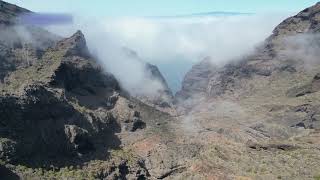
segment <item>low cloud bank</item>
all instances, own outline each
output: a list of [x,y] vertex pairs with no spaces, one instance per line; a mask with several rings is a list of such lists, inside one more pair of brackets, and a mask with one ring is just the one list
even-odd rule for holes
[[178,82],[181,82],[187,68],[178,68],[182,64],[189,64],[190,68],[192,64],[199,62],[205,57],[210,56],[214,64],[221,65],[247,54],[254,50],[255,46],[264,40],[267,36],[271,34],[273,28],[284,19],[287,15],[240,15],[238,16],[205,16],[174,18],[146,18],[138,17],[110,18],[95,20],[76,17],[73,25],[56,27],[49,27],[48,29],[63,36],[69,36],[77,29],[81,29],[85,34],[90,50],[100,60],[107,70],[114,74],[124,88],[135,93],[149,93],[156,92],[159,88],[159,83],[152,83],[151,79],[144,71],[144,63],[143,63],[125,55],[122,50],[125,47],[136,51],[141,58],[145,61],[156,65],[160,65],[162,72],[171,86],[175,91],[179,87],[172,87],[177,84],[176,78],[179,78]]

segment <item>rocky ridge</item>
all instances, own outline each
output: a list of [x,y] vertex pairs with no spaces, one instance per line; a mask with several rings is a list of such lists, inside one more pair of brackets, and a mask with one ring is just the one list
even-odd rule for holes
[[[319,102],[318,76],[319,66],[317,50],[320,46],[318,37],[319,25],[320,3],[304,10],[296,15],[285,20],[275,28],[272,35],[252,54],[243,58],[229,63],[222,67],[218,67],[213,65],[209,66],[207,59],[195,65],[185,78],[182,89],[176,96],[176,101],[187,102],[187,106],[182,103],[182,116],[189,120],[185,123],[195,126],[192,130],[198,132],[195,139],[210,135],[213,141],[224,141],[217,143],[207,143],[207,147],[216,144],[214,148],[209,148],[201,153],[204,157],[200,162],[212,167],[202,167],[203,171],[213,171],[218,166],[221,171],[220,173],[205,173],[209,177],[220,179],[236,178],[261,179],[313,179],[318,177],[319,165],[318,152],[319,143],[316,138],[319,134],[318,108]],[[312,162],[314,168],[310,168],[300,162],[307,164]],[[299,165],[287,165],[299,161]],[[222,138],[216,137],[215,133],[221,134]],[[286,163],[281,163],[281,159],[285,159]]]
[[[0,176],[13,175],[22,178],[50,178],[50,169],[54,168],[55,178],[72,178],[79,176],[90,178],[111,178],[116,179],[133,178],[144,179],[151,176],[145,166],[145,160],[127,150],[122,147],[127,142],[133,143],[144,137],[145,133],[158,134],[150,130],[156,127],[166,126],[166,121],[171,121],[172,117],[151,107],[132,97],[122,90],[118,82],[113,75],[105,71],[91,55],[86,44],[85,38],[80,30],[68,38],[61,38],[39,28],[16,24],[5,24],[3,30],[15,39],[1,39],[2,63],[0,67],[2,74],[0,88],[0,118],[1,122],[0,129],[0,156],[2,167],[6,173]],[[32,37],[32,41],[26,41],[20,34],[21,28]],[[1,1],[5,7],[14,7],[20,12],[19,8]],[[72,171],[77,171],[73,174],[67,174]]]
[[[0,87],[0,177],[18,179],[184,179],[318,179],[320,174],[319,125],[319,77],[318,64],[313,61],[311,70],[300,56],[293,57],[287,52],[292,49],[290,42],[298,36],[313,35],[317,32],[317,15],[319,11],[319,4],[317,4],[284,21],[255,53],[238,61],[232,62],[223,67],[216,67],[210,63],[209,58],[192,69],[185,79],[182,91],[176,96],[179,107],[184,111],[178,116],[173,116],[143,102],[124,91],[112,74],[106,72],[88,52],[84,35],[79,31],[69,38],[44,39],[49,44],[42,49],[32,43],[28,48],[28,59],[21,55],[21,47],[7,42],[2,43],[1,57],[6,63],[0,64],[2,79]],[[156,77],[161,77],[156,69],[149,67]],[[32,52],[41,51],[36,57]],[[294,46],[296,51],[302,46]]]

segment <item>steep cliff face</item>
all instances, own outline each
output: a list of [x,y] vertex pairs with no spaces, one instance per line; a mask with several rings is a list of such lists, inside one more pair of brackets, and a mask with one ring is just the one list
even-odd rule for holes
[[[83,34],[79,31],[71,37],[60,41],[53,47],[44,52],[43,56],[32,65],[20,68],[12,72],[5,78],[4,82],[1,86],[2,91],[1,102],[2,137],[10,139],[15,142],[18,153],[14,155],[18,161],[27,157],[32,157],[42,159],[50,158],[50,156],[59,156],[63,157],[77,153],[82,153],[94,150],[95,146],[92,138],[106,128],[111,132],[115,130],[116,123],[111,115],[107,111],[96,116],[87,114],[80,110],[81,107],[91,109],[102,107],[107,108],[108,98],[111,98],[119,88],[118,84],[112,75],[103,73],[94,60],[87,58],[89,54],[87,50]],[[90,118],[99,119],[95,122],[90,122]],[[86,100],[90,97],[91,101]],[[104,94],[100,94],[103,90]]]
[[146,66],[146,70],[152,80],[159,82],[161,84],[161,88],[157,91],[155,96],[150,98],[146,97],[147,100],[145,101],[150,101],[149,103],[153,104],[160,107],[161,108],[169,108],[172,106],[173,100],[173,94],[169,87],[167,83],[157,66],[147,63]]
[[[183,113],[175,117],[156,109],[171,103],[171,93],[158,69],[154,65],[145,64],[147,73],[163,84],[164,90],[158,93],[161,99],[151,99],[144,97],[133,97],[123,90],[116,78],[101,67],[89,52],[84,35],[79,31],[70,37],[62,39],[38,28],[6,24],[0,31],[17,38],[1,39],[0,50],[0,178],[49,179],[280,179],[310,179],[319,177],[320,157],[319,142],[320,130],[320,86],[319,63],[317,58],[318,40],[317,32],[319,3],[284,21],[255,53],[240,60],[229,63],[223,67],[217,67],[211,64],[209,57],[194,67],[185,78],[182,91],[177,94],[177,101]],[[32,35],[33,41],[23,38],[19,32],[21,28]],[[137,56],[133,51],[129,56]],[[6,4],[11,7],[18,7]]]
[[[0,100],[0,117],[1,123],[0,142],[1,160],[8,164],[24,166],[34,168],[44,167],[45,169],[53,166],[59,169],[65,167],[90,164],[87,170],[79,170],[80,173],[98,168],[103,168],[92,174],[87,174],[86,177],[91,178],[100,176],[105,178],[112,177],[145,177],[150,176],[145,168],[144,162],[132,156],[123,159],[117,154],[107,155],[113,150],[119,150],[121,144],[127,142],[134,143],[143,137],[145,133],[159,124],[168,121],[171,117],[146,105],[122,92],[118,82],[113,75],[104,71],[91,56],[86,45],[84,35],[79,31],[72,36],[57,42],[43,52],[42,56],[29,66],[22,66],[13,70],[5,75],[4,81],[0,86],[1,91]],[[29,174],[24,171],[13,168],[22,177],[34,178],[37,174]],[[104,164],[92,164],[95,160]],[[126,161],[131,157],[131,165]],[[125,169],[131,168],[130,173]],[[130,134],[136,134],[136,138]],[[108,172],[101,175],[103,171]]]
[[[173,102],[174,99],[173,94],[166,81],[157,66],[153,65],[142,60],[136,52],[128,48],[123,48],[123,52],[128,56],[128,58],[132,59],[143,66],[144,75],[148,78],[147,79],[151,82],[155,83],[155,87],[148,87],[152,89],[150,93],[143,94],[139,94],[135,97],[138,99],[145,103],[146,103],[159,109],[165,111],[171,108],[172,108]],[[145,85],[148,86],[148,84]],[[147,83],[149,82],[144,82]],[[143,88],[145,87],[140,87]]]
[[[22,178],[34,178],[39,176],[35,173],[31,173],[17,167],[22,166],[33,169],[54,167],[58,169],[73,166],[86,166],[83,169],[79,168],[79,173],[92,171],[92,174],[85,174],[86,178],[123,178],[135,177],[146,178],[149,174],[145,167],[144,161],[133,155],[129,157],[122,158],[117,152],[122,152],[121,146],[127,142],[133,143],[140,140],[151,129],[171,119],[169,115],[156,110],[132,97],[123,91],[114,76],[103,69],[92,56],[88,49],[84,35],[79,31],[70,37],[63,39],[37,27],[30,27],[15,23],[4,23],[0,31],[9,38],[1,38],[0,43],[1,70],[0,97],[0,161],[8,168],[16,173]],[[19,8],[1,1],[5,7],[11,7],[5,11],[16,10],[20,12]],[[150,65],[150,73],[157,76],[161,75],[157,69]],[[12,18],[18,17],[13,11]],[[64,173],[60,178],[66,178]],[[29,38],[25,39],[26,32]],[[102,162],[97,164],[96,161]]]
[[213,72],[214,73],[216,69],[213,64],[212,66],[210,57],[208,57],[202,61],[198,64],[194,65],[190,71],[186,74],[182,83],[182,88],[176,95],[176,101],[183,100],[190,98],[195,95],[199,94],[200,95],[205,95],[207,91],[209,80]]
[[296,15],[287,19],[277,26],[273,32],[273,35],[270,37],[273,39],[276,37],[283,36],[294,35],[298,33],[315,33],[319,32],[319,23],[320,13],[319,15],[320,7],[320,3],[317,3],[317,4],[311,7],[305,9]]

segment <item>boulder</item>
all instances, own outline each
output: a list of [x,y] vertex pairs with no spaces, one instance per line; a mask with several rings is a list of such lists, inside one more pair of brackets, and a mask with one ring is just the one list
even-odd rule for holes
[[75,125],[65,125],[65,133],[67,138],[73,149],[77,151],[77,152],[84,153],[92,151],[94,148],[93,144],[90,139],[90,136],[87,130],[81,128]]

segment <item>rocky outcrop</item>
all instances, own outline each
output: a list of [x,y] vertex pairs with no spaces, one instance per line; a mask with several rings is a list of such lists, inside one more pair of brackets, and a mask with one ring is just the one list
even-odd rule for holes
[[[153,65],[149,63],[146,63],[145,68],[147,73],[151,75],[150,76],[151,80],[155,81],[160,82],[162,88],[157,91],[154,96],[155,97],[148,97],[144,98],[147,99],[146,102],[150,101],[150,103],[160,107],[161,108],[169,108],[172,106],[173,98],[173,94],[169,87],[167,83],[157,66]],[[143,96],[142,99],[144,99]]]
[[290,97],[298,97],[313,93],[318,92],[320,89],[320,75],[319,73],[315,75],[311,82],[306,83],[306,84],[301,86],[297,86],[292,88],[287,91],[287,96]]
[[54,49],[58,51],[65,51],[64,57],[73,56],[77,56],[87,58],[90,56],[88,48],[86,44],[86,40],[85,40],[84,36],[81,31],[78,31],[69,38],[64,39],[64,40],[57,43]]
[[212,58],[208,57],[202,61],[198,64],[194,65],[191,70],[187,73],[182,83],[182,89],[176,94],[176,98],[179,102],[179,100],[187,99],[195,95],[200,94],[206,94],[208,86],[209,80],[209,79],[216,70],[215,66],[211,63],[211,59]]
[[317,3],[317,4],[311,7],[305,9],[296,15],[285,20],[274,29],[273,34],[270,39],[273,39],[278,38],[282,36],[294,35],[300,33],[314,33],[319,32],[319,21],[320,13],[319,15],[320,7],[320,3]]
[[[304,179],[318,176],[320,161],[319,139],[320,135],[319,100],[319,64],[313,64],[312,69],[306,69],[303,59],[288,57],[281,47],[285,47],[284,35],[286,20],[282,27],[278,30],[253,54],[221,67],[213,66],[208,58],[193,68],[185,79],[182,91],[177,94],[182,107],[186,99],[194,99],[201,103],[188,106],[187,113],[175,117],[158,109],[171,103],[171,94],[159,70],[154,66],[144,63],[146,71],[150,76],[162,83],[165,89],[157,94],[161,97],[150,101],[150,97],[133,97],[123,90],[115,77],[104,70],[89,53],[84,35],[79,31],[69,38],[61,39],[45,39],[46,32],[36,33],[35,38],[45,38],[41,47],[38,43],[28,43],[22,38],[18,38],[13,41],[3,41],[0,45],[1,70],[0,99],[0,179],[154,179]],[[296,26],[287,25],[293,29],[297,26],[304,28],[310,33],[316,24],[308,26],[299,23],[316,19],[319,4],[299,14]],[[137,56],[133,51],[129,56]],[[295,87],[305,89],[296,91]],[[291,20],[286,21],[291,25]]]
[[[0,38],[0,80],[0,160],[4,165],[4,170],[13,171],[12,176],[33,179],[40,176],[17,167],[21,166],[32,169],[43,168],[44,172],[52,169],[56,172],[61,173],[64,168],[77,167],[80,173],[89,171],[93,174],[86,174],[86,178],[102,178],[124,179],[129,178],[145,179],[150,176],[144,164],[144,159],[140,159],[134,154],[127,154],[119,156],[113,152],[122,151],[126,144],[138,141],[146,131],[158,126],[159,122],[164,123],[172,118],[169,115],[159,111],[141,102],[123,90],[114,76],[103,69],[91,55],[88,49],[84,35],[79,31],[70,37],[63,39],[36,27],[30,27],[19,24],[7,24],[0,30],[15,38]],[[158,69],[154,66],[146,64],[146,70],[151,76],[165,85],[165,81]],[[20,30],[30,35],[31,39],[24,39],[20,34]],[[167,89],[161,97],[172,95],[167,85]],[[55,177],[66,178],[65,173],[60,177],[57,173]],[[0,174],[0,178],[7,177]],[[44,174],[40,177],[46,178]]]
[[159,109],[171,108],[173,104],[173,100],[174,100],[173,94],[168,85],[165,79],[161,73],[157,66],[145,62],[140,58],[136,52],[128,48],[123,48],[123,51],[127,57],[132,59],[138,63],[140,63],[143,67],[145,75],[151,82],[155,82],[160,85],[154,92],[146,94],[138,95],[135,97],[137,98],[143,102],[148,104],[152,106],[159,107]]
[[43,156],[47,157],[56,154],[61,154],[61,156],[66,156],[73,153],[73,149],[69,149],[67,145],[67,139],[64,130],[64,124],[76,124],[80,126],[81,122],[85,124],[85,118],[66,101],[61,93],[53,90],[45,88],[41,85],[31,85],[26,87],[23,95],[19,96],[5,96],[1,98],[1,126],[2,130],[1,137],[9,138],[17,142],[17,153],[13,154],[16,160],[20,160],[24,157],[33,156]]
[[[18,163],[39,164],[47,165],[51,164],[64,165],[62,159],[67,158],[74,158],[99,151],[100,147],[114,147],[119,144],[119,140],[113,134],[118,131],[120,125],[113,116],[112,110],[117,100],[114,95],[121,92],[117,81],[111,74],[103,72],[102,68],[91,58],[86,46],[85,38],[79,30],[72,37],[64,39],[56,43],[56,45],[46,50],[41,58],[29,66],[20,68],[12,72],[5,78],[4,83],[1,87],[2,91],[0,99],[1,138],[8,139],[13,142],[14,148],[5,148],[10,147],[7,143],[3,143],[3,159],[8,159]],[[35,161],[24,161],[24,157],[33,157]],[[102,143],[98,140],[102,138],[106,140]],[[11,149],[15,149],[16,153],[11,153]],[[59,157],[59,159],[53,158],[50,157]],[[99,108],[99,113],[95,111]]]

